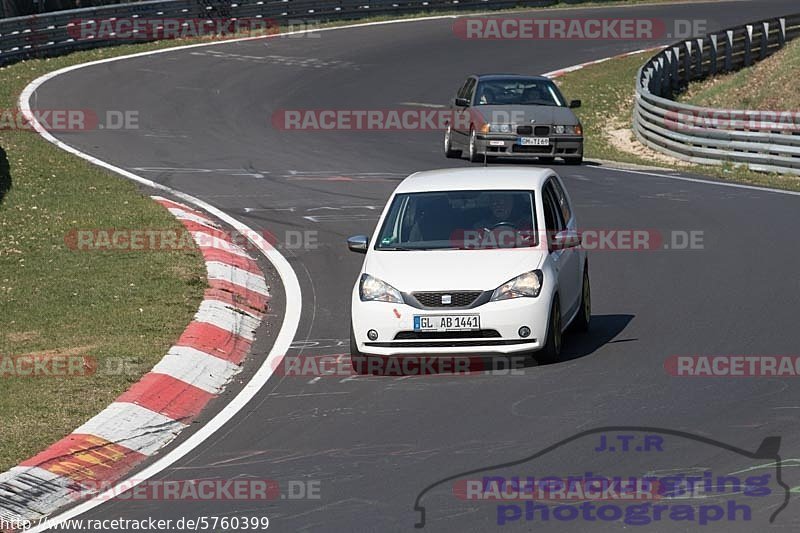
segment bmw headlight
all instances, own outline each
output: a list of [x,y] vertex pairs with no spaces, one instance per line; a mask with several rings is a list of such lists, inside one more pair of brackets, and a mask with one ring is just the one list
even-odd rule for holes
[[512,124],[506,124],[490,123],[488,124],[484,124],[482,128],[482,133],[512,133]]
[[560,135],[562,134],[579,135],[583,134],[582,127],[579,123],[578,125],[557,125],[553,126],[553,132]]
[[382,280],[371,276],[365,273],[361,275],[359,290],[360,299],[363,301],[379,301],[395,303],[403,303],[403,299],[401,293],[396,289]]
[[505,283],[496,289],[492,295],[491,301],[496,301],[524,297],[537,297],[540,293],[542,287],[543,275],[541,270],[534,270],[521,275]]

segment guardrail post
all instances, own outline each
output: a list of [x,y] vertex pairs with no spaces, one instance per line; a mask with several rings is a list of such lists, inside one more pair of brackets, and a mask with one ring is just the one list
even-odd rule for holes
[[726,46],[725,65],[724,67],[725,71],[730,71],[732,68],[732,60],[733,46],[734,34],[733,30],[726,30]]
[[786,18],[779,18],[779,28],[778,37],[779,47],[782,48],[786,45]]
[[696,78],[703,78],[703,70],[704,38],[697,38],[696,41],[697,48],[696,61]]
[[744,54],[744,66],[747,67],[752,64],[752,53],[753,31],[753,26],[749,24],[745,26]]
[[760,41],[759,59],[762,60],[766,58],[768,49],[769,41],[769,36],[770,26],[769,22],[762,22],[762,33]]
[[688,83],[693,79],[692,72],[692,68],[693,50],[692,41],[686,41],[683,43],[686,50],[686,52],[683,58],[684,82]]
[[710,75],[715,75],[717,71],[718,43],[718,34],[710,34],[710,46],[709,53],[710,57],[709,70]]
[[678,89],[680,85],[679,75],[680,47],[673,47],[673,53],[672,70],[670,78],[670,94],[671,94]]

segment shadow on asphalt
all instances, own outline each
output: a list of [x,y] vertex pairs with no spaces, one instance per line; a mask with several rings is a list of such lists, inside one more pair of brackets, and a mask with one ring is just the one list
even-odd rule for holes
[[11,179],[10,168],[6,153],[1,147],[0,149],[0,204],[2,204],[6,194],[10,190],[12,181]]
[[[585,333],[577,333],[568,330],[563,338],[562,361],[571,361],[591,354],[604,345],[611,342],[624,330],[634,317],[635,315],[619,314],[611,315],[592,315],[590,330]],[[638,339],[623,339],[614,342],[630,342]]]

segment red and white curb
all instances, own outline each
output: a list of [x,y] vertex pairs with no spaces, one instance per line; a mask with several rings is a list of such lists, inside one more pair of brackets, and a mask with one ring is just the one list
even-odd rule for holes
[[251,347],[255,333],[265,314],[270,298],[269,289],[258,264],[213,221],[203,214],[187,206],[155,195],[154,200],[169,210],[190,231],[204,256],[209,286],[194,319],[160,362],[104,410],[63,439],[0,476],[0,520],[9,523],[40,520],[63,506],[97,493],[99,488],[112,485],[137,465],[171,442],[225,386],[241,369],[240,365]]
[[543,74],[542,76],[552,79],[560,77],[566,74],[580,70],[587,67],[603,63],[612,60],[631,56],[646,52],[650,52],[663,49],[665,46],[657,46],[655,47],[647,48],[612,56],[575,65]]

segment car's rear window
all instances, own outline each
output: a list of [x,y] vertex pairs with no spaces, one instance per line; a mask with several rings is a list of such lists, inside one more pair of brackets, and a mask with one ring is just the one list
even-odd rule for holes
[[533,193],[528,191],[508,190],[482,190],[478,191],[455,191],[400,194],[395,197],[390,207],[375,246],[375,250],[464,249],[477,249],[538,246]]

